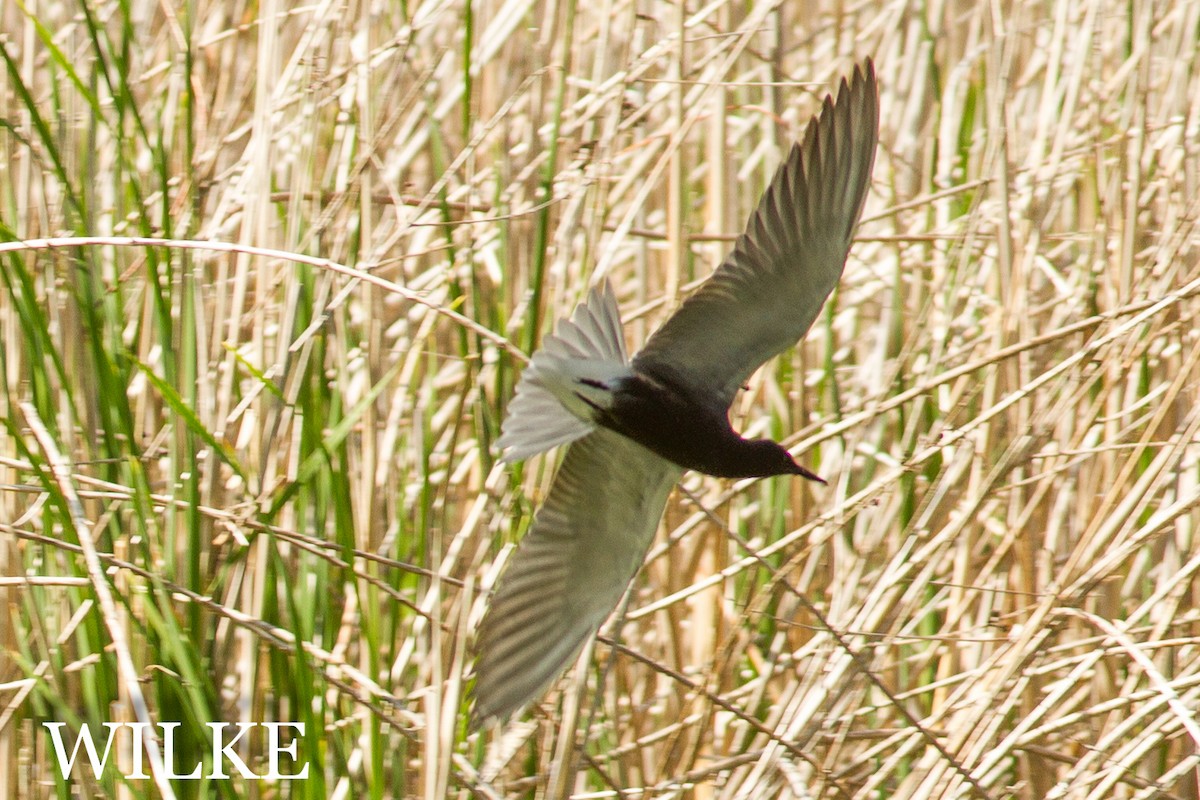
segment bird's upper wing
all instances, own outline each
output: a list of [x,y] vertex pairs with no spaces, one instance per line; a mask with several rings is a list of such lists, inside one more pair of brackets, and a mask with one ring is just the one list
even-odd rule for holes
[[683,470],[624,436],[604,428],[599,428],[570,445],[548,497],[501,579],[478,631],[474,720],[478,724],[494,718],[503,719],[540,693],[563,669],[614,608],[641,565],[662,514],[668,494]]
[[843,78],[836,102],[827,96],[818,119],[810,122],[802,142],[796,144],[775,175],[730,254],[712,275],[649,340],[633,361],[634,369],[660,375],[667,371],[703,393],[718,392],[727,405],[750,374],[771,357],[796,343],[806,332],[841,275],[867,190],[878,134],[878,99],[874,67],[869,59],[855,71],[849,85]]

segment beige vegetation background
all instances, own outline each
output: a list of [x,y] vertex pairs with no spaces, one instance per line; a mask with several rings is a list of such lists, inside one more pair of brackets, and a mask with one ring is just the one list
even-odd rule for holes
[[[91,3],[25,1],[0,5],[0,232],[6,241],[44,237],[145,237],[225,243],[221,250],[126,242],[3,247],[0,295],[0,795],[7,797],[398,797],[1197,798],[1200,794],[1200,368],[1200,2],[591,2]],[[830,486],[785,479],[738,483],[686,475],[624,610],[584,666],[506,729],[466,734],[471,635],[494,579],[551,480],[554,456],[505,468],[491,450],[525,352],[602,277],[615,282],[634,348],[725,252],[782,155],[831,87],[867,55],[878,66],[883,121],[872,189],[842,284],[803,345],[754,376],[732,411],[740,430],[784,439]],[[81,769],[61,779],[42,725],[139,720],[184,722],[179,767],[205,758],[204,721],[303,721],[304,782],[131,780]],[[238,752],[262,772],[262,741],[252,737]]]

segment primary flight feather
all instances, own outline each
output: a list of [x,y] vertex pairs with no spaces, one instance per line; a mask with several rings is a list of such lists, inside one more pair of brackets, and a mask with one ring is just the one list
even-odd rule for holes
[[732,430],[726,415],[739,386],[765,361],[796,343],[807,331],[841,275],[868,186],[877,141],[878,101],[874,67],[869,59],[841,83],[836,101],[830,96],[775,175],[729,255],[710,277],[628,361],[616,299],[608,285],[592,290],[585,302],[547,338],[522,375],[498,444],[505,460],[517,460],[564,443],[569,447],[546,500],[502,577],[478,631],[474,721],[505,718],[547,688],[616,606],[640,566],[662,515],[668,494],[686,468],[733,478],[793,474],[821,481],[774,441],[745,439]]

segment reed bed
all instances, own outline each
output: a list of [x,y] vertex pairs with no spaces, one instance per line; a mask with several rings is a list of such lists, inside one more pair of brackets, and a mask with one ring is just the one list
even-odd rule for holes
[[[1200,760],[1200,1],[766,3],[540,2],[129,3],[33,2],[0,5],[0,356],[0,794],[6,797],[1143,798],[1199,798]],[[783,439],[829,486],[786,479],[733,483],[689,473],[674,494],[642,573],[593,650],[536,705],[506,727],[467,732],[472,634],[496,577],[553,477],[555,454],[514,467],[497,464],[493,443],[527,353],[597,280],[614,282],[634,348],[720,260],[782,156],[829,90],[866,55],[880,70],[882,129],[872,188],[842,284],[803,344],[756,374],[732,410],[740,431]],[[305,780],[171,779],[146,749],[146,779],[77,767],[64,779],[44,725],[180,721],[173,766],[214,768],[206,722],[302,722],[293,770],[309,766]],[[267,756],[256,733],[233,748],[258,775]]]

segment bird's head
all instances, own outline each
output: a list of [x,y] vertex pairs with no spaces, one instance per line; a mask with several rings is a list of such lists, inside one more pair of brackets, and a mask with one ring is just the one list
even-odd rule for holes
[[754,469],[754,477],[764,477],[776,475],[797,475],[825,485],[826,481],[807,468],[797,463],[786,449],[772,440],[759,439],[747,441],[753,455]]

